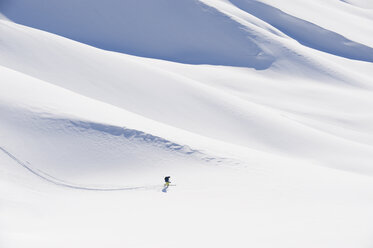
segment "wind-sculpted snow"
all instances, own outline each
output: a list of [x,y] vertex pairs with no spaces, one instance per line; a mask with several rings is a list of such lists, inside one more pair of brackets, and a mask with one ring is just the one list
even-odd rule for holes
[[[110,136],[114,136],[125,139],[134,147],[132,150],[139,150],[146,151],[143,146],[149,146],[154,148],[150,150],[156,150],[161,149],[171,153],[175,152],[181,156],[187,156],[192,159],[207,162],[211,165],[220,163],[224,161],[229,162],[226,158],[215,158],[202,153],[185,145],[183,146],[159,137],[149,134],[137,130],[91,122],[63,119],[57,119],[43,118],[38,121],[38,126],[42,127],[44,122],[53,127],[65,130],[64,133],[73,133],[75,130],[83,136],[93,136],[89,139],[94,139],[95,133],[102,138],[107,134]],[[77,182],[71,182],[67,179],[59,178],[59,173],[54,173],[54,168],[57,164],[61,164],[61,161],[42,159],[42,161],[49,161],[50,164],[45,164],[41,167],[36,164],[31,164],[27,161],[23,161],[3,147],[0,147],[0,150],[21,166],[36,176],[50,183],[60,186],[75,189],[97,191],[118,191],[125,190],[148,189],[155,189],[160,188],[160,185],[152,185],[124,186],[117,182],[117,186],[106,186],[114,183],[110,180],[107,180],[107,183],[96,184],[84,184]],[[90,171],[81,170],[82,165],[76,164],[75,168],[65,165],[64,168],[69,167],[77,173],[90,173]],[[127,168],[122,173],[127,174],[129,169],[134,165],[126,165]],[[131,156],[127,149],[124,157]],[[157,162],[153,162],[153,166],[156,166]],[[79,156],[88,156],[83,153]],[[149,153],[144,152],[144,155],[149,155]],[[121,142],[123,146],[126,142]],[[67,164],[66,159],[63,162]],[[46,171],[42,170],[43,166]],[[25,138],[24,142],[27,142]]]
[[[98,190],[118,190],[131,188],[144,188],[150,175],[177,169],[181,166],[198,161],[212,165],[216,165],[227,159],[207,155],[201,152],[154,135],[133,129],[105,124],[72,119],[56,118],[50,113],[35,113],[16,108],[10,109],[0,103],[0,111],[4,119],[0,126],[0,130],[8,126],[8,133],[2,136],[2,144],[11,144],[10,149],[17,150],[17,156],[10,150],[3,148],[11,158],[31,172],[48,181],[65,187]],[[154,183],[158,181],[162,174],[149,181]],[[142,175],[138,177],[140,170]],[[115,175],[111,174],[115,171]]]
[[[336,74],[346,75],[343,81],[337,81],[335,77],[315,77],[316,66],[311,71],[307,64],[303,64],[296,70],[291,66],[299,66],[295,62],[276,65],[282,69],[280,73],[272,70],[258,74],[253,70],[236,70],[229,68],[197,67],[134,57],[115,53],[109,53],[43,32],[27,28],[8,22],[1,22],[0,31],[7,39],[2,42],[0,48],[0,63],[44,81],[6,70],[2,73],[10,78],[3,83],[3,97],[11,97],[10,102],[22,101],[24,105],[39,107],[65,112],[100,123],[104,120],[117,126],[124,126],[154,134],[169,140],[177,140],[180,144],[193,145],[194,149],[218,148],[220,154],[224,150],[236,152],[242,148],[282,154],[316,160],[333,167],[371,173],[370,162],[372,157],[371,138],[370,131],[364,131],[364,135],[349,130],[360,129],[363,123],[372,123],[369,115],[364,122],[354,121],[344,121],[346,115],[367,116],[372,102],[371,91],[362,89],[370,87],[356,71],[352,74],[348,73],[350,68],[338,65]],[[314,76],[318,81],[300,79],[301,75]],[[337,151],[346,158],[343,160],[329,155]],[[297,75],[293,78],[283,74],[288,70]],[[310,58],[303,56],[302,60],[317,60],[318,56]],[[350,158],[359,158],[358,167]],[[42,97],[34,97],[27,92],[44,95]],[[331,68],[320,68],[331,71],[336,62],[332,62]],[[228,149],[222,148],[232,145],[236,147]],[[330,104],[330,99],[339,104]],[[29,50],[38,52],[29,54]],[[299,101],[303,104],[291,104]],[[362,106],[357,112],[356,106]],[[44,53],[44,48],[50,52]]]
[[304,45],[312,48],[318,50],[339,56],[351,59],[373,62],[373,48],[364,45],[350,40],[339,34],[329,30],[327,30],[312,23],[290,15],[276,8],[256,0],[229,0],[238,7],[268,23],[292,38]]
[[340,1],[348,3],[362,8],[373,9],[373,2],[370,0],[340,0]]
[[[232,247],[283,248],[371,248],[373,224],[373,115],[372,54],[373,16],[367,0],[260,0],[107,0],[0,0],[0,248],[28,247],[47,248],[157,247],[170,248]],[[165,176],[171,176],[172,187],[163,186]],[[16,24],[7,18],[26,25]]]
[[[196,159],[200,159],[203,161],[219,164],[223,161],[229,164],[229,163],[233,161],[225,158],[208,156],[207,154],[204,154],[198,150],[192,149],[187,145],[181,145],[157,136],[143,132],[138,130],[121,127],[114,126],[97,123],[80,121],[68,120],[63,120],[70,122],[74,128],[77,128],[81,131],[91,130],[95,130],[100,132],[107,133],[114,136],[121,136],[125,138],[134,142],[138,142],[141,144],[145,144],[167,150],[171,152],[176,152],[182,155],[191,155]],[[238,164],[237,160],[235,163]]]
[[[67,185],[89,188],[118,188],[135,187],[139,185],[148,185],[159,181],[163,174],[197,161],[211,165],[216,165],[226,160],[218,156],[208,155],[177,142],[133,128],[124,128],[126,124],[158,133],[164,133],[169,137],[175,136],[175,130],[163,127],[155,122],[122,110],[116,107],[84,97],[80,95],[13,71],[0,68],[5,81],[0,85],[0,111],[2,119],[0,123],[1,137],[1,143],[10,148],[8,152],[16,154],[18,158],[31,163],[34,172],[41,171],[40,175],[44,175],[48,178],[55,178]],[[28,92],[35,94],[42,93],[39,97],[31,96]],[[104,120],[106,122],[98,122],[94,120]],[[16,89],[22,89],[18,94]],[[165,129],[159,132],[158,128]]]
[[[66,1],[20,0],[3,0],[0,6],[0,12],[10,19],[18,23],[44,30],[100,48],[139,56],[162,59],[184,63],[241,66],[259,69],[267,69],[278,59],[290,55],[276,52],[282,45],[267,38],[265,30],[254,30],[250,24],[246,25],[229,15],[225,9],[217,6],[221,0],[216,1],[206,5],[200,1],[188,0],[173,1],[169,0],[124,1],[116,0],[104,1],[92,1],[88,0],[78,1],[70,0]],[[346,58],[370,62],[373,61],[373,48],[313,23],[294,16],[263,2],[254,0],[231,0],[234,5],[252,15],[252,21],[257,18],[274,27],[273,32],[282,32],[303,45],[321,51]],[[365,1],[350,2],[362,6],[370,6]]]
[[206,64],[240,66],[252,67],[258,69],[266,69],[275,61],[271,54],[262,50],[255,42],[255,35],[245,31],[245,27],[233,21],[215,9],[193,0],[151,0],[133,1],[111,0],[107,1],[91,0],[67,0],[63,1],[55,0],[46,1],[42,0],[2,0],[0,7],[0,12],[15,22],[51,32],[103,49],[141,56],[193,64]]
[[99,123],[92,123],[80,121],[69,121],[74,127],[79,129],[83,131],[90,129],[116,136],[121,136],[127,139],[131,140],[135,142],[145,143],[159,147],[165,149],[178,152],[184,154],[188,154],[188,155],[201,153],[196,150],[194,150],[187,146],[183,146],[153,135],[145,133],[141,131],[127,128],[123,127],[119,127],[101,124]]

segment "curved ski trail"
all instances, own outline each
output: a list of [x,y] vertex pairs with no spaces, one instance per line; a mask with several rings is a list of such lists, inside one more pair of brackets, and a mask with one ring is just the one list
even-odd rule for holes
[[31,165],[28,165],[24,162],[19,159],[2,147],[0,147],[0,150],[18,164],[20,165],[33,174],[42,179],[50,183],[60,186],[68,188],[83,190],[96,191],[121,191],[128,190],[149,189],[162,188],[162,185],[153,185],[143,186],[125,187],[109,188],[91,187],[79,185],[77,185],[70,183],[64,181],[54,177],[38,169],[34,169],[29,166]]

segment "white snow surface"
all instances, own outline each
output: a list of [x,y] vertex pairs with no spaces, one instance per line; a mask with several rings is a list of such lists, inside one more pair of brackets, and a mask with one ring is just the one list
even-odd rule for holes
[[[0,0],[0,248],[93,247],[204,247],[369,248],[373,246],[373,81],[373,6],[369,0],[261,0],[140,0],[79,0]],[[172,185],[166,189],[163,185],[163,177],[171,175]]]

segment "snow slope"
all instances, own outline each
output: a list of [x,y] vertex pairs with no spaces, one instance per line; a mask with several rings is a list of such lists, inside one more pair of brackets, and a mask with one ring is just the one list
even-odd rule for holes
[[[0,189],[0,247],[192,247],[249,247],[371,247],[372,214],[373,134],[372,51],[371,32],[372,13],[363,2],[349,1],[359,7],[340,1],[245,1],[241,0],[165,1],[45,1],[3,0],[0,5],[0,13],[6,17],[0,19]],[[170,175],[175,186],[162,188],[162,177]],[[320,19],[308,13],[307,8],[320,12]],[[330,21],[329,14],[342,23]],[[353,22],[342,19],[346,14]]]
[[261,48],[253,41],[239,25],[217,11],[204,5],[198,1],[182,0],[176,2],[167,0],[157,1],[128,1],[112,0],[108,3],[101,1],[76,1],[72,0],[66,1],[13,1],[4,0],[2,4],[1,11],[9,18],[17,22],[58,34],[84,43],[108,50],[123,52],[141,56],[152,57],[187,63],[199,64],[203,63],[246,66],[265,68],[272,62],[271,56],[263,52]]
[[[370,86],[349,82],[350,86],[327,75],[319,75],[317,83],[306,79],[294,79],[272,70],[262,73],[247,69],[237,70],[228,69],[221,73],[218,80],[228,82],[231,77],[236,77],[235,82],[230,82],[228,87],[233,93],[226,93],[227,83],[218,86],[216,76],[209,78],[190,78],[202,74],[199,69],[185,70],[191,66],[155,63],[155,61],[102,51],[45,33],[25,28],[20,32],[21,27],[8,22],[3,22],[2,29],[5,36],[14,38],[4,42],[4,49],[0,49],[3,59],[3,65],[42,79],[48,82],[86,96],[115,106],[143,116],[152,120],[206,137],[257,150],[283,153],[294,156],[320,161],[330,166],[358,171],[370,172],[372,153],[371,149],[372,135],[369,125],[373,121],[369,110],[373,100],[371,92],[362,88]],[[271,77],[279,77],[277,82],[281,82],[283,86],[279,88],[280,93],[270,90],[274,86]],[[350,123],[341,123],[344,117],[354,115],[357,121]],[[364,135],[351,131],[355,128],[360,129],[360,125],[368,126]],[[169,139],[173,137],[168,130],[156,135]],[[333,154],[337,152],[346,158],[342,161]],[[301,102],[304,106],[291,106],[294,101]],[[26,51],[37,51],[28,56]],[[217,72],[206,73],[210,77]],[[331,99],[339,104],[330,104]],[[255,92],[266,92],[263,96]],[[176,66],[184,69],[170,69]],[[184,71],[182,75],[174,70]],[[77,50],[81,56],[76,58]],[[359,161],[358,165],[350,160]],[[272,134],[263,136],[263,132]],[[210,68],[220,71],[225,69]],[[358,118],[365,118],[364,123]],[[50,52],[44,53],[45,48]],[[247,83],[254,79],[254,83]],[[259,100],[252,99],[252,95]]]
[[342,1],[359,7],[364,8],[370,9],[373,8],[373,6],[371,2],[367,0],[342,0]]

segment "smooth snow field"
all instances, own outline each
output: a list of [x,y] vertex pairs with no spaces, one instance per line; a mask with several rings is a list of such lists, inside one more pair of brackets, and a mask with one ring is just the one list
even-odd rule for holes
[[[0,0],[0,248],[145,248],[235,247],[278,248],[373,248],[373,6],[370,0],[106,0]],[[163,186],[165,176],[171,176],[171,186]]]

